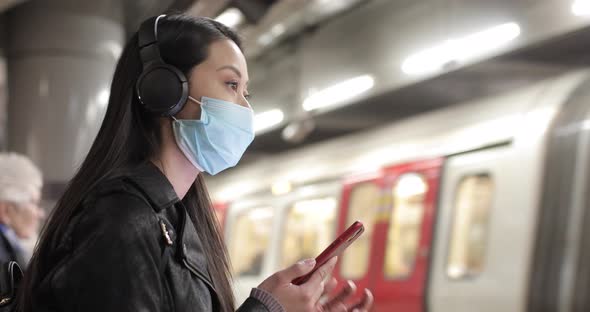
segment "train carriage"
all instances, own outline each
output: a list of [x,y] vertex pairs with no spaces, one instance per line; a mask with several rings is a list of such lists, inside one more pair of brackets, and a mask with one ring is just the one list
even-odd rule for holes
[[[360,288],[369,287],[375,295],[375,311],[481,311],[541,311],[540,307],[576,302],[585,305],[585,295],[572,286],[588,281],[585,276],[575,276],[585,263],[579,254],[584,231],[572,232],[570,228],[583,228],[586,182],[580,174],[587,171],[587,157],[590,103],[589,78],[587,71],[574,71],[536,83],[524,88],[410,118],[388,126],[243,164],[219,176],[208,178],[209,187],[223,220],[224,232],[235,272],[237,297],[243,299],[264,278],[302,258],[315,256],[354,220],[362,220],[367,230],[339,260],[334,274],[339,280],[352,279]],[[557,189],[550,184],[555,178],[565,185]]]

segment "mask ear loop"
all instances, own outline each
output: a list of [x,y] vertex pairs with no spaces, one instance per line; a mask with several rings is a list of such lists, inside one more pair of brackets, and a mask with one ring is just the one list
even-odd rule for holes
[[[188,99],[200,105],[200,106],[204,106],[203,105],[202,103],[191,96],[189,94]],[[177,118],[173,117],[175,116],[170,116],[173,120],[174,121],[178,121]]]
[[200,105],[201,106],[203,106],[202,102],[197,100],[196,99],[189,95],[188,98],[190,100]]

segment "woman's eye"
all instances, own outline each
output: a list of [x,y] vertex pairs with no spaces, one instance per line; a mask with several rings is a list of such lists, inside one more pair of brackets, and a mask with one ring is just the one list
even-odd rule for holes
[[232,88],[232,89],[237,90],[238,86],[238,83],[236,82],[227,82],[226,84]]

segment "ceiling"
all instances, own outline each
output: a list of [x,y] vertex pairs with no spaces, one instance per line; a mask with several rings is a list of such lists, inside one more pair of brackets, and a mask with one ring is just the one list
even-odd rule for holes
[[[362,1],[311,28],[309,24],[300,28],[302,32],[277,43],[271,48],[251,54],[252,77],[262,77],[261,81],[254,81],[255,104],[262,104],[261,110],[266,109],[266,99],[271,98],[270,104],[284,109],[288,119],[281,126],[258,135],[245,156],[246,161],[256,160],[260,156],[298,148],[351,133],[367,130],[424,112],[442,108],[521,87],[572,69],[590,65],[590,52],[586,44],[590,38],[590,27],[583,18],[571,18],[570,8],[562,1],[516,1],[430,0],[418,3],[413,1],[375,1]],[[344,73],[370,71],[381,74],[391,68],[388,63],[402,51],[416,46],[422,36],[430,36],[433,41],[440,37],[448,38],[450,33],[470,31],[483,21],[492,22],[499,17],[517,20],[521,26],[521,39],[513,46],[492,56],[465,65],[449,62],[441,71],[422,79],[408,79],[392,72],[381,75],[382,87],[377,87],[366,96],[329,110],[307,113],[301,111],[302,95],[311,87],[335,80]],[[282,137],[285,127],[304,123],[311,125],[313,129],[301,143],[289,143]],[[439,9],[438,16],[431,12],[437,5]],[[279,68],[283,75],[273,73],[274,68]],[[384,54],[393,48],[394,53]]]
[[253,156],[263,154],[279,152],[358,131],[367,130],[424,112],[466,102],[475,99],[519,88],[574,68],[590,66],[590,54],[586,45],[581,43],[590,42],[590,28],[586,28],[532,45],[485,61],[471,66],[462,68],[431,79],[378,95],[363,102],[350,105],[314,117],[316,127],[303,144],[289,144],[281,138],[281,128],[257,137],[249,151]]
[[[422,1],[354,0],[128,0],[124,2],[124,22],[128,32],[134,31],[145,17],[168,11],[184,11],[194,15],[216,17],[228,7],[238,7],[247,20],[238,29],[245,39],[246,55],[249,60],[254,97],[259,111],[275,106],[285,110],[285,121],[279,126],[258,135],[245,157],[251,160],[258,156],[296,148],[355,132],[364,131],[414,115],[526,85],[573,67],[586,66],[590,63],[588,49],[581,43],[590,42],[590,31],[587,24],[574,24],[559,28],[553,26],[568,20],[558,15],[546,21],[545,17],[560,0],[534,1],[526,0],[502,1],[470,0],[426,0]],[[346,74],[366,71],[381,72],[391,71],[384,61],[406,51],[410,47],[419,46],[422,37],[446,36],[454,31],[471,28],[474,22],[493,19],[498,16],[516,16],[519,11],[518,19],[535,21],[559,30],[540,34],[538,24],[523,24],[523,30],[532,33],[531,40],[499,54],[465,66],[450,64],[451,68],[425,78],[416,80],[400,80],[393,72],[381,77],[382,85],[366,96],[326,111],[306,113],[301,110],[302,97],[310,88],[328,83]],[[287,125],[309,127],[310,132],[301,143],[289,143],[283,139],[282,132]],[[0,0],[0,11],[19,4],[22,0]],[[272,38],[266,41],[260,39],[270,34]],[[282,31],[278,32],[276,25],[282,25]]]

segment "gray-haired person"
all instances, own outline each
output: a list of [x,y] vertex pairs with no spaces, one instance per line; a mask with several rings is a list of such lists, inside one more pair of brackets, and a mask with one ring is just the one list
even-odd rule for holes
[[40,221],[44,216],[44,212],[39,206],[42,184],[42,174],[28,157],[15,153],[0,153],[0,264],[14,259],[24,269],[28,260],[28,254],[21,241],[36,237]]

